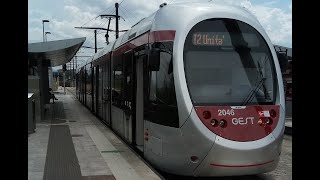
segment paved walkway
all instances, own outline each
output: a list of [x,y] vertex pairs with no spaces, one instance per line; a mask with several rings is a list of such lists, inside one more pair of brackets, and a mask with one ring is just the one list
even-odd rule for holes
[[161,179],[143,161],[116,136],[91,113],[71,94],[66,90],[66,96],[63,92],[63,88],[59,88],[55,94],[58,99],[54,104],[49,104],[45,117],[42,122],[36,125],[36,132],[28,136],[28,179],[33,180],[51,180],[55,179],[64,180],[80,179],[87,180],[104,180],[125,179],[123,180],[134,179],[138,180],[143,179]]

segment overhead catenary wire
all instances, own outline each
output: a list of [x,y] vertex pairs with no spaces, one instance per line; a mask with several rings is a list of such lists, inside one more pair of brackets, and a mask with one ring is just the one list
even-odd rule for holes
[[[87,36],[92,33],[90,30],[90,33],[89,31],[85,37],[89,37]],[[81,27],[85,26],[83,25],[81,26],[79,27]],[[102,24],[101,22],[100,25]],[[99,17],[98,15],[97,17]]]
[[138,19],[133,13],[130,12],[132,11],[130,11],[126,8],[123,6],[122,7],[123,9],[130,14],[138,21],[139,21],[139,17]]
[[[86,41],[87,42],[90,43],[91,46],[91,41],[94,38],[94,34],[91,35],[90,38],[88,38],[90,40]],[[104,22],[103,21],[98,25],[99,28],[101,25],[103,26],[107,21]],[[97,30],[97,36],[99,34],[99,30]],[[92,31],[88,33],[92,33]],[[100,32],[100,33],[103,33],[103,32]],[[97,41],[97,44],[99,41]],[[103,23],[104,23],[104,24]],[[102,24],[103,24],[103,25]]]
[[128,21],[132,24],[130,25],[131,27],[133,23],[134,25],[134,21],[131,20],[134,18],[130,17],[129,13],[128,15],[127,12],[123,9],[125,8],[120,7],[122,8],[119,8],[122,13],[126,18],[127,20],[128,18]]
[[[93,39],[92,38],[94,38],[94,34],[91,33],[93,32],[89,33],[92,34],[86,39],[90,39],[85,41],[86,44],[91,43],[89,42]],[[89,38],[89,37],[90,37],[90,38]]]
[[130,17],[129,19],[125,12],[125,11],[121,9],[123,8],[119,8],[120,12],[123,12],[121,13],[125,16],[123,17],[127,17],[126,18],[129,22],[130,23],[132,24],[130,26],[134,25],[133,24],[133,23],[130,19]]
[[85,25],[94,19],[96,19],[100,16],[97,16],[91,19],[87,22],[82,25],[83,27]]
[[[99,15],[93,18],[87,22],[85,23],[81,26],[79,27],[83,27],[86,23],[87,24],[94,19],[96,19],[100,16]],[[111,5],[108,7],[108,8],[101,12],[104,12],[113,7],[115,6]],[[88,32],[85,37],[86,37],[90,36],[88,35],[92,33],[90,32]],[[104,22],[102,21],[99,26],[102,26],[100,25]],[[101,13],[100,12],[100,14],[101,14]],[[105,23],[106,23],[106,22],[105,21]],[[103,23],[103,25],[104,25],[104,24]]]
[[114,4],[116,0],[112,2],[109,2],[113,5],[108,6],[108,8],[104,10],[100,13],[98,14],[102,14],[102,13],[107,11],[109,9],[115,6],[112,4]]
[[[85,36],[88,37],[86,43],[86,45],[91,46],[92,46],[92,39],[94,38],[94,34],[92,34],[90,33],[93,33],[91,32],[87,32],[89,33]],[[112,14],[114,14],[116,10],[115,9],[114,7],[113,12],[112,9],[111,8],[115,6],[113,4],[109,6],[104,10],[100,13],[108,11],[112,11],[111,15]],[[100,15],[97,16],[91,19],[87,22],[82,25],[81,27],[82,27],[90,22],[92,22],[92,20],[96,20]],[[109,20],[105,21],[103,21],[97,26],[99,27],[103,27]],[[98,36],[103,33],[105,32],[101,32],[97,30],[97,36]],[[125,1],[123,0],[119,3],[119,5],[123,3]],[[98,43],[100,39],[103,39],[101,38],[97,38],[97,43]],[[119,10],[123,13],[121,14],[124,14],[123,10]],[[94,22],[95,25],[99,23]],[[110,24],[111,25],[110,27],[114,26],[112,25],[114,24]],[[130,18],[125,17],[128,19]],[[114,1],[113,1],[114,3],[116,2]],[[91,34],[92,35],[88,35],[90,34]]]

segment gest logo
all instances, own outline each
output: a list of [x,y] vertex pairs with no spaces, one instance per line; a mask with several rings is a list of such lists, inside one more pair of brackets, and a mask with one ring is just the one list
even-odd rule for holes
[[245,125],[249,123],[250,125],[250,123],[253,124],[254,117],[248,117],[244,119],[245,118],[241,117],[239,118],[232,118],[232,123],[235,125]]

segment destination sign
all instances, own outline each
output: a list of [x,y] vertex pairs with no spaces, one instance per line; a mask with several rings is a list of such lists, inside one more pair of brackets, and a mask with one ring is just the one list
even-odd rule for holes
[[[228,32],[195,32],[193,35],[192,40],[192,44],[196,46],[233,46],[232,43],[230,35]],[[243,39],[248,46],[249,47],[255,47],[259,46],[259,41],[255,35],[254,34],[242,33],[240,35],[240,33],[233,36],[234,37],[234,41],[236,41],[240,39]],[[236,42],[233,43],[237,43],[241,44],[242,43]]]
[[216,46],[220,46],[224,44],[226,40],[224,35],[223,34],[219,34],[210,32],[198,32],[193,34],[193,39],[192,41],[193,45],[201,45]]

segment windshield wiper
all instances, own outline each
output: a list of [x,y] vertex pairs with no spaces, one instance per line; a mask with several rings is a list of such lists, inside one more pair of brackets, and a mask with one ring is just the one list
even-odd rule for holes
[[266,79],[263,74],[261,68],[259,61],[258,63],[258,67],[259,73],[261,78],[257,85],[256,85],[254,89],[252,89],[249,93],[244,99],[241,105],[245,105],[251,102],[252,102],[253,98],[255,94],[260,88],[261,84],[262,85],[265,99],[269,99],[266,87],[264,82],[265,82]]
[[241,104],[241,106],[245,105],[252,101],[255,94],[260,87],[262,83],[263,84],[266,78],[261,78],[261,79],[258,83],[256,87],[255,85],[255,88],[250,91],[247,96],[246,96]]

